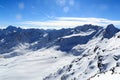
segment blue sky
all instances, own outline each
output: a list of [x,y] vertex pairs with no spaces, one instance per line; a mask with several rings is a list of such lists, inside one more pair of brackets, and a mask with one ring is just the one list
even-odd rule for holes
[[9,26],[7,25],[12,25],[24,27],[29,27],[48,28],[55,28],[56,26],[61,27],[67,27],[80,25],[85,24],[89,24],[89,23],[97,25],[106,25],[110,23],[112,23],[118,26],[120,25],[120,4],[120,0],[0,0],[0,28]]

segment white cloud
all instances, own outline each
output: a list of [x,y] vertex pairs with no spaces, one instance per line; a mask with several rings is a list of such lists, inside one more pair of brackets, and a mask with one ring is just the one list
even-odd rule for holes
[[100,25],[104,26],[109,24],[120,25],[120,21],[118,20],[111,20],[103,18],[83,18],[69,17],[58,17],[58,20],[69,21],[71,22],[72,21],[82,22],[86,24],[89,24]]
[[18,4],[19,9],[23,10],[25,7],[24,3],[22,2]]
[[86,24],[90,24],[102,26],[107,26],[109,24],[120,25],[120,21],[114,20],[110,20],[102,18],[83,18],[69,17],[57,17],[53,20],[47,21],[28,21],[22,22],[23,25],[27,25],[38,26],[41,28],[49,28],[47,29],[52,28],[58,29],[63,28],[68,28],[82,25]]

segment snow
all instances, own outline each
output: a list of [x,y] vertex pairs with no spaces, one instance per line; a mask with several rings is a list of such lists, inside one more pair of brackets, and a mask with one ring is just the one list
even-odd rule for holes
[[[29,45],[28,43],[24,44],[20,44],[20,45],[14,48],[15,49],[14,52],[22,53],[26,53],[23,55],[22,55],[10,58],[1,58],[0,61],[0,73],[3,73],[1,74],[0,75],[0,80],[38,80],[42,80],[47,76],[51,74],[50,78],[45,80],[60,80],[63,75],[68,75],[70,76],[66,79],[69,80],[74,79],[74,77],[78,80],[86,80],[92,76],[96,75],[95,74],[99,75],[99,77],[96,76],[93,80],[100,80],[103,78],[104,78],[103,80],[106,80],[107,78],[110,80],[109,78],[104,76],[104,74],[99,74],[99,70],[97,66],[98,57],[97,53],[100,52],[103,57],[103,59],[102,63],[106,65],[107,65],[104,71],[108,71],[112,68],[116,66],[116,62],[113,57],[115,55],[119,55],[119,53],[120,49],[118,48],[115,50],[111,50],[114,48],[119,47],[118,44],[116,45],[118,46],[114,46],[114,44],[119,42],[119,41],[120,40],[115,37],[112,38],[108,40],[109,39],[104,39],[103,41],[99,41],[101,40],[100,36],[99,38],[95,38],[91,40],[86,44],[80,45],[79,44],[72,48],[78,50],[81,49],[81,48],[85,50],[80,56],[74,56],[65,52],[59,51],[61,50],[55,50],[60,46],[56,46],[48,48],[49,49],[43,48],[36,51],[28,50],[27,51],[27,47],[29,47]],[[112,80],[118,79],[115,77],[119,75],[117,74],[112,74],[115,75],[112,79],[112,76],[111,79]],[[68,65],[72,64],[72,67],[69,72],[68,70]],[[94,47],[95,49],[96,45],[101,49],[97,49],[95,53],[94,51]],[[58,70],[63,70],[63,71],[60,76],[58,73]],[[112,73],[105,73],[106,76],[111,76],[111,74]],[[111,43],[108,41],[113,41],[114,39],[117,40]],[[102,52],[103,49],[108,49],[104,52]],[[120,70],[119,68],[118,68],[114,69],[118,71]],[[109,47],[109,44],[111,44],[111,47]],[[85,57],[81,57],[84,55],[86,55]],[[71,73],[74,73],[72,76]],[[66,67],[63,67],[64,66]]]
[[[16,46],[12,47],[13,51],[5,53],[0,55],[0,80],[89,80],[87,79],[94,80],[118,80],[120,79],[119,74],[120,76],[120,43],[119,45],[120,39],[120,38],[117,37],[120,35],[120,31],[109,39],[107,38],[103,38],[104,29],[103,32],[100,29],[96,34],[98,35],[100,30],[101,33],[97,38],[95,34],[91,39],[87,39],[90,40],[85,44],[81,44],[77,43],[76,45],[72,46],[71,50],[68,52],[64,52],[57,49],[60,47],[60,43],[59,45],[55,45],[55,43],[54,38],[51,42],[52,45],[47,45],[50,47],[43,47],[39,49],[33,51],[31,48],[28,48],[32,45],[39,45],[40,42],[35,40],[33,43],[20,43]],[[78,31],[80,32],[75,34],[75,31],[73,34],[65,36],[62,36],[62,38],[65,38],[66,42],[72,37],[79,36],[87,36],[92,34],[96,30],[89,30],[84,32],[80,31]],[[49,36],[48,33],[41,33],[42,37],[46,37]],[[41,40],[45,40],[45,41],[40,41],[45,43],[46,39],[39,39]],[[78,54],[76,53],[80,53],[80,55],[74,56],[74,54]],[[56,39],[61,38],[61,35],[60,37],[56,37]],[[70,47],[67,45],[66,45],[63,43],[66,47]],[[101,66],[101,67],[98,66],[98,62]],[[98,58],[101,57],[101,60]],[[59,36],[58,34],[55,35]],[[72,43],[73,41],[70,40]],[[75,39],[74,39],[75,41],[77,40]],[[59,40],[62,41],[64,40]]]
[[2,43],[6,40],[3,39],[1,39],[0,42]]
[[49,49],[43,49],[36,51],[27,52],[27,54],[10,58],[5,59],[3,58],[0,59],[0,73],[3,73],[1,74],[0,75],[0,80],[27,80],[25,79],[30,80],[41,80],[46,76],[50,74],[50,73],[55,71],[61,67],[66,64],[66,65],[71,62],[72,58],[75,58],[70,56],[73,56],[71,55],[64,55],[66,54],[60,51],[56,51],[55,48],[51,48]]
[[43,36],[43,37],[47,37],[48,35],[46,32]]
[[38,41],[35,42],[30,44],[30,45],[34,45],[38,44]]
[[67,35],[69,36],[65,36],[62,38],[68,38],[78,36],[86,36],[91,34],[96,31],[93,30],[91,31],[85,32],[81,32],[77,34]]
[[118,73],[113,74],[111,73],[113,72],[110,71],[106,72],[104,75],[104,73],[99,75],[99,74],[94,77],[95,78],[89,79],[92,80],[119,80],[120,78],[120,74]]

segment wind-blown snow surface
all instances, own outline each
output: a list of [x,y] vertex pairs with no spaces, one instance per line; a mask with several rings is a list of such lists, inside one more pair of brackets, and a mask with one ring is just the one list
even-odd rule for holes
[[[13,47],[11,51],[0,55],[0,80],[102,80],[110,79],[113,80],[119,80],[120,72],[120,43],[119,45],[120,39],[120,34],[119,30],[113,27],[113,25],[109,25],[106,29],[100,28],[94,28],[89,25],[86,27],[80,27],[74,29],[64,30],[71,33],[67,34],[65,32],[65,34],[61,36],[60,37],[61,33],[56,32],[54,36],[55,40],[54,41],[53,37],[51,38],[53,41],[46,45],[48,46],[46,47],[39,48],[35,50],[30,47],[38,47],[39,44],[40,46],[40,42],[47,41],[49,34],[53,34],[51,33],[43,33],[43,39],[40,39],[31,43],[21,43],[18,45]],[[109,32],[110,29],[112,33]],[[57,36],[59,37],[55,37],[55,35]],[[44,44],[46,43],[48,42],[44,42]],[[60,31],[60,32],[64,33],[61,31]]]

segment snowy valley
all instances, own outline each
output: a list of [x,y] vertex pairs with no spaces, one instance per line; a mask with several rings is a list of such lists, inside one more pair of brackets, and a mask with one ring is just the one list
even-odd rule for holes
[[105,79],[114,80],[119,80],[120,78],[120,29],[116,28],[112,23],[105,28],[100,26],[91,25],[87,25],[79,26],[74,28],[62,29],[58,30],[52,29],[54,30],[32,29],[26,29],[18,28],[13,26],[9,26],[5,29],[0,29],[0,80],[107,80]]

